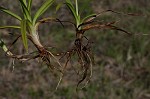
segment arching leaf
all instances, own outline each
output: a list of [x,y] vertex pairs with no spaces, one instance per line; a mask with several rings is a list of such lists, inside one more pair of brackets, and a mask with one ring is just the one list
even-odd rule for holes
[[86,22],[90,21],[91,20],[89,19],[94,17],[95,19],[96,15],[97,14],[91,14],[82,19],[82,23],[86,21]]
[[21,17],[7,9],[2,7],[0,7],[0,10],[5,13],[10,15],[15,18],[21,21],[22,20]]
[[20,29],[20,26],[0,26],[0,29],[12,28],[16,29]]
[[46,0],[46,1],[38,10],[35,15],[33,20],[33,24],[35,24],[37,19],[46,11],[47,11],[48,8],[53,4],[55,0]]

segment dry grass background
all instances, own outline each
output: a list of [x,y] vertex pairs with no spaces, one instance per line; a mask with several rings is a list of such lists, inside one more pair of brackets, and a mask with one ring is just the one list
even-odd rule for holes
[[[15,67],[12,72],[11,60],[7,58],[0,48],[0,58],[0,99],[150,99],[150,40],[149,32],[150,34],[150,17],[149,19],[150,11],[150,0],[91,0],[89,4],[84,0],[80,1],[80,5],[87,5],[83,13],[86,14],[91,12],[95,12],[97,13],[103,10],[110,9],[117,11],[123,12],[140,13],[148,16],[141,16],[135,17],[120,15],[109,13],[104,14],[98,18],[106,22],[117,20],[120,20],[117,25],[125,29],[134,33],[138,33],[140,35],[130,36],[117,31],[103,30],[93,30],[86,33],[87,37],[94,42],[93,45],[93,51],[95,55],[95,63],[93,69],[93,76],[88,86],[82,90],[76,92],[75,88],[77,83],[77,77],[73,70],[68,66],[68,67],[63,80],[57,91],[52,95],[51,94],[54,90],[58,80],[48,69],[46,65],[38,63],[38,60],[33,60],[26,63],[21,63],[15,60]],[[67,24],[65,24],[65,28],[63,28],[59,25],[55,23],[45,24],[40,27],[41,40],[45,46],[54,46],[58,47],[60,52],[66,50],[70,47],[74,40],[74,32],[71,27]],[[12,9],[15,11],[19,12],[17,0],[1,0],[0,5]],[[15,38],[7,33],[20,31],[9,30],[2,30],[0,35],[8,45]],[[67,20],[71,20],[73,17],[68,17],[70,13],[68,11],[65,7],[62,7],[57,14],[60,19]],[[0,21],[1,25],[10,24],[18,24],[15,20],[1,13],[0,12],[1,19]],[[23,48],[22,43],[18,41],[12,49],[15,53],[21,54],[25,52]],[[33,11],[44,1],[40,0],[34,0],[34,4]],[[51,10],[46,13],[45,16],[56,16],[54,12],[52,12],[56,9],[52,6]],[[30,43],[29,51],[35,50]],[[141,35],[144,33],[149,35]]]

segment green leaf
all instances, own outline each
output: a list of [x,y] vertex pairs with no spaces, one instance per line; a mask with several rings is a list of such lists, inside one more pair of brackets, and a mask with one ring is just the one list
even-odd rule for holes
[[55,0],[46,0],[46,1],[38,10],[35,15],[33,20],[33,24],[35,24],[37,19],[46,11],[47,11],[48,8],[53,4]]
[[31,10],[32,0],[28,0],[28,6],[27,6],[29,13]]
[[79,15],[78,6],[78,2],[79,1],[75,0],[76,10],[77,17]]
[[69,0],[67,0],[65,1],[73,6],[71,1]]
[[0,29],[12,28],[16,29],[20,29],[20,26],[0,26]]
[[70,0],[66,0],[66,3],[65,3],[68,7],[72,13],[74,15],[72,16],[77,16],[75,9],[73,5]]
[[66,4],[72,13],[72,14],[74,17],[76,21],[76,23],[77,25],[80,20],[79,16],[76,14],[76,11],[72,4],[68,3],[66,3]]
[[22,0],[25,5],[27,6],[27,1],[26,0]]
[[13,55],[8,49],[3,40],[1,38],[0,41],[0,47],[2,47],[2,48],[7,55]]
[[96,17],[96,14],[91,14],[82,19],[82,23],[85,21],[90,19],[91,18]]
[[26,19],[28,19],[31,23],[32,19],[31,21],[31,16],[29,11],[27,7],[23,1],[24,0],[19,0],[20,3],[22,7],[23,13]]
[[7,14],[8,14],[17,19],[21,21],[22,20],[21,17],[7,9],[2,7],[0,7],[0,10],[6,13]]
[[27,52],[28,50],[27,35],[26,26],[27,21],[26,20],[22,20],[21,23],[21,29],[22,39],[24,46],[26,50]]

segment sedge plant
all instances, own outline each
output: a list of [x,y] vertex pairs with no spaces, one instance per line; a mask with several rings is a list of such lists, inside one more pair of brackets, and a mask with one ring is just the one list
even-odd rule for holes
[[[79,74],[79,80],[77,86],[77,88],[83,88],[87,85],[91,78],[92,74],[92,69],[94,61],[93,55],[91,49],[91,44],[92,42],[88,40],[88,38],[84,35],[86,31],[93,29],[111,29],[121,31],[128,34],[132,34],[128,32],[127,31],[116,26],[115,27],[115,23],[117,23],[117,21],[105,23],[103,23],[95,19],[103,13],[107,12],[111,12],[119,14],[129,15],[133,15],[131,14],[126,14],[118,12],[112,11],[114,10],[109,10],[103,11],[97,14],[90,14],[84,17],[82,17],[80,12],[79,11],[78,0],[72,0],[75,2],[73,2],[70,0],[66,0],[65,4],[66,4],[70,11],[73,17],[74,21],[75,22],[65,21],[60,21],[63,22],[68,22],[74,25],[75,31],[76,39],[75,39],[73,48],[65,53],[63,56],[63,57],[66,56],[67,60],[66,59],[66,63],[63,69],[65,69],[68,63],[75,54],[78,58],[78,62],[80,65],[80,66],[77,71],[75,70],[77,74],[78,76]],[[80,84],[83,83],[82,85]]]
[[[54,68],[56,67],[51,66],[50,59],[52,56],[58,64],[60,67],[61,65],[54,55],[44,47],[40,41],[38,30],[39,25],[44,22],[47,18],[45,18],[41,20],[39,20],[39,17],[41,17],[55,1],[56,0],[46,0],[36,12],[33,16],[31,10],[32,4],[32,0],[18,0],[20,4],[20,6],[22,10],[22,16],[20,16],[17,14],[3,7],[0,7],[0,11],[1,11],[11,16],[20,22],[21,23],[17,26],[0,26],[0,29],[4,29],[8,28],[19,29],[21,33],[16,35],[18,36],[16,40],[20,37],[22,38],[22,41],[25,48],[28,53],[28,40],[30,40],[34,45],[37,49],[38,53],[36,56],[32,57],[27,57],[27,54],[26,56],[27,58],[24,57],[24,55],[16,55],[9,51],[9,50],[6,45],[5,45],[3,41],[1,41],[1,46],[8,56],[21,60],[25,60],[34,59],[40,57],[49,67]],[[55,18],[51,18],[52,21],[56,21],[56,19]],[[31,56],[30,54],[29,56]]]

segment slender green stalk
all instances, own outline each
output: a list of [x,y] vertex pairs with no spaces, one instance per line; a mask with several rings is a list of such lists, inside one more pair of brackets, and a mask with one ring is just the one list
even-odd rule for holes
[[77,17],[79,15],[78,6],[78,2],[79,1],[75,0],[76,10]]

